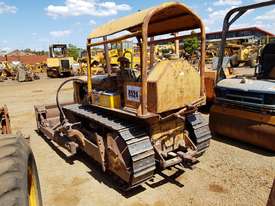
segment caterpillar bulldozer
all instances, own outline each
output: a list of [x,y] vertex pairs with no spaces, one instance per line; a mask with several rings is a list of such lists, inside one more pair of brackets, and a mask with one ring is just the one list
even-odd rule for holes
[[54,78],[63,77],[67,77],[72,75],[72,65],[74,62],[74,61],[73,57],[69,57],[68,54],[67,44],[54,44],[49,46],[49,56],[47,59],[47,76],[50,77]]
[[[209,147],[211,136],[208,123],[197,109],[206,102],[204,87],[205,47],[205,28],[203,22],[193,11],[183,4],[175,2],[169,2],[122,18],[103,25],[94,30],[88,37],[87,41],[88,61],[88,73],[86,79],[69,79],[62,83],[57,92],[56,105],[47,105],[35,106],[35,110],[38,130],[44,135],[69,151],[73,154],[81,149],[102,166],[102,171],[111,173],[115,178],[122,189],[128,190],[153,177],[157,167],[163,170],[178,165],[189,167],[198,162],[198,157],[202,155]],[[189,31],[195,29],[201,29],[201,57],[197,69],[186,60],[182,58],[167,59],[160,62],[154,61],[154,45],[166,42],[173,42],[183,38],[185,36],[170,37],[166,35],[161,39],[155,40],[154,37],[173,32]],[[131,61],[123,56],[119,58],[120,67],[116,74],[112,72],[110,61],[109,52],[105,52],[105,61],[108,62],[105,75],[92,75],[91,60],[91,51],[93,47],[104,45],[105,51],[109,44],[135,37],[140,50],[141,68],[137,73],[130,68]],[[74,102],[60,104],[59,99],[59,94],[63,86],[70,82],[74,82]],[[121,34],[114,38],[108,38],[111,34]],[[94,41],[94,39],[101,39],[101,41]],[[152,51],[149,57],[148,50]],[[122,33],[127,30],[127,34]]]
[[15,134],[12,134],[11,126],[10,121],[8,110],[6,105],[2,106],[4,107],[0,107],[0,163],[1,167],[0,172],[0,205],[3,206],[21,205],[24,206],[42,206],[42,202],[41,193],[38,174],[35,159],[31,149],[23,135],[19,133]]
[[232,138],[253,144],[270,150],[275,151],[275,66],[274,60],[275,56],[275,44],[271,43],[266,45],[261,54],[258,68],[256,70],[254,77],[250,78],[245,77],[225,78],[225,76],[222,64],[224,56],[224,52],[227,33],[231,24],[235,22],[239,17],[248,11],[254,9],[267,6],[275,5],[275,1],[267,1],[265,2],[259,3],[233,9],[228,12],[224,20],[222,38],[220,47],[219,60],[217,70],[217,81],[215,89],[216,100],[210,112],[210,128],[213,133]]

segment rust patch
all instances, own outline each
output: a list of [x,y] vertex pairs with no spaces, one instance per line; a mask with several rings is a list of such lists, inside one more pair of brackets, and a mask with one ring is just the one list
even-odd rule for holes
[[148,205],[157,206],[166,206],[167,205],[164,201],[160,200],[157,201],[152,204],[145,203],[139,202],[135,202],[129,205],[134,206],[150,206]]
[[75,177],[72,182],[71,184],[75,187],[76,186],[78,186],[86,182],[88,180],[86,179]]
[[57,195],[55,196],[54,201],[53,201],[55,205],[66,206],[75,206],[79,203],[80,199],[79,197],[75,195],[75,190],[71,188],[68,188],[66,189]]
[[139,202],[134,202],[136,203],[133,203],[129,206],[143,206],[145,205]]
[[220,185],[214,183],[210,183],[212,184],[209,184],[209,191],[219,193],[225,193],[228,191],[225,189]]
[[32,93],[40,93],[44,91],[42,90],[36,90],[32,91]]
[[165,206],[166,205],[162,200],[161,202],[160,200],[156,202],[152,205],[157,206]]
[[65,206],[77,206],[80,201],[81,194],[80,196],[79,193],[78,194],[79,189],[78,187],[87,181],[87,179],[76,177],[74,177],[70,184],[64,186],[65,189],[57,194],[53,199],[54,205]]

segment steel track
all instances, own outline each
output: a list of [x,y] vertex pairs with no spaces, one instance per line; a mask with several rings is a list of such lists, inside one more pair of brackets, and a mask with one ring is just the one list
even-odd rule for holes
[[210,145],[210,140],[212,136],[209,127],[208,121],[198,112],[197,112],[187,116],[186,121],[187,119],[187,126],[189,133],[190,137],[195,144],[197,148],[197,151],[198,155],[202,155]]
[[107,128],[112,131],[117,133],[127,145],[131,161],[131,166],[130,170],[131,174],[131,179],[128,183],[127,189],[134,187],[138,185],[152,177],[154,173],[156,167],[155,162],[154,150],[149,137],[145,128],[145,127],[134,122],[120,118],[103,110],[97,109],[90,106],[83,106],[79,104],[74,104],[72,105],[64,106],[63,108],[65,113],[69,112],[70,113],[79,117],[82,117],[89,120],[96,124],[102,128]]

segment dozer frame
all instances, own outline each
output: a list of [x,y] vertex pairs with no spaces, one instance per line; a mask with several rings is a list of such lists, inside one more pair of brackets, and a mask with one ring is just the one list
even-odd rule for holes
[[[177,165],[190,166],[198,162],[197,157],[203,154],[208,147],[211,137],[208,123],[198,111],[198,107],[205,104],[204,78],[205,56],[205,30],[202,20],[191,10],[183,4],[173,2],[160,5],[134,14],[109,23],[98,28],[90,34],[87,41],[88,61],[88,71],[87,80],[70,79],[61,84],[57,92],[57,105],[41,106],[35,106],[38,130],[48,138],[53,140],[73,153],[80,149],[84,151],[101,165],[103,171],[109,171],[117,177],[123,184],[123,189],[130,189],[153,177],[157,165],[162,169]],[[201,57],[198,69],[194,68],[189,62],[183,59],[168,60],[155,64],[153,56],[147,53],[150,45],[150,54],[154,54],[153,45],[162,42],[176,41],[184,37],[180,36],[166,39],[154,40],[154,36],[189,30],[201,29]],[[124,68],[128,61],[120,63],[120,70],[114,74],[109,59],[108,44],[121,41],[130,38],[136,38],[140,49],[141,68],[139,77],[135,76],[131,68]],[[100,45],[104,45],[106,66],[108,73],[104,75],[92,75],[91,64],[91,48]],[[74,81],[74,96],[75,102],[61,105],[59,101],[59,92],[65,84]],[[128,34],[108,39],[112,34],[128,31]],[[92,41],[100,38],[104,41]]]

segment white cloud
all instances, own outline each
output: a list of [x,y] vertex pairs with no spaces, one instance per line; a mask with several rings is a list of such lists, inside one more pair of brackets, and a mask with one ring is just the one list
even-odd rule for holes
[[212,5],[217,6],[224,6],[228,5],[235,6],[242,4],[242,0],[219,0],[213,3],[215,4]]
[[5,47],[0,50],[8,52],[12,50],[13,49],[9,47]]
[[64,17],[69,16],[80,16],[84,15],[95,16],[108,16],[115,15],[120,11],[127,11],[131,10],[131,6],[127,4],[115,4],[117,3],[111,1],[101,2],[97,0],[66,0],[64,4],[65,5],[50,5],[45,9],[47,13],[47,15],[52,17],[55,18],[62,16]]
[[260,21],[267,20],[268,20],[268,22],[274,21],[275,19],[275,9],[273,9],[267,12],[262,15],[257,16],[256,19],[257,20],[262,20]]
[[213,10],[213,8],[209,7],[207,9],[208,12],[212,12]]
[[7,5],[6,3],[2,2],[0,2],[0,14],[9,13],[13,13],[13,14],[17,12],[17,8],[15,6]]
[[71,34],[71,31],[69,30],[64,30],[62,31],[51,31],[50,34],[52,37],[57,37],[55,38],[67,36]]
[[96,25],[96,21],[92,19],[88,22],[92,25]]
[[223,19],[226,14],[230,9],[231,8],[226,8],[228,9],[216,10],[212,11],[206,19],[204,19],[205,24],[209,27],[210,27],[214,24],[222,22]]
[[257,16],[254,20],[255,24],[255,26],[259,27],[271,32],[275,33],[275,22],[274,24],[275,18],[275,9],[272,9],[266,12],[261,15]]

